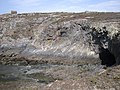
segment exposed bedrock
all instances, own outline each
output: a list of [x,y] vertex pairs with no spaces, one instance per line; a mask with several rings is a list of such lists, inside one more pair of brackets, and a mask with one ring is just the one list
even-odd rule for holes
[[87,16],[82,18],[80,17],[81,18],[77,17],[80,15],[76,14],[62,13],[63,14],[57,13],[52,13],[44,14],[36,13],[33,13],[29,14],[10,14],[0,15],[0,51],[1,57],[5,56],[14,57],[24,57],[28,59],[35,60],[40,60],[40,55],[57,56],[72,58],[72,59],[77,58],[96,58],[100,57],[101,61],[102,59],[102,64],[109,66],[111,66],[115,64],[120,64],[120,41],[119,36],[120,24],[119,20],[114,19],[114,18],[109,21],[105,20],[103,21],[99,21],[93,18],[86,18]]

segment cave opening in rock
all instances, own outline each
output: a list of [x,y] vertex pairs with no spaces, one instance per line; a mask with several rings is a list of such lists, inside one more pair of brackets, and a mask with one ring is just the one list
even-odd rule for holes
[[103,65],[107,65],[105,66],[109,67],[115,64],[116,62],[114,55],[112,53],[111,54],[109,50],[102,47],[100,49],[99,47],[100,54],[99,52],[99,57],[101,60],[101,64]]

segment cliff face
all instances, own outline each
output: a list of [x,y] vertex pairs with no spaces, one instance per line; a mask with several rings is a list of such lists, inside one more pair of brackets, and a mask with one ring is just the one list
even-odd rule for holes
[[119,28],[120,24],[119,22],[108,22],[110,23],[106,22],[108,23],[104,23],[98,24],[101,26],[97,26],[100,28],[95,27],[93,28],[92,29],[91,33],[93,45],[98,45],[99,58],[102,60],[102,64],[105,65],[107,64],[107,66],[110,66],[116,63],[116,64],[120,64],[119,51],[119,47],[120,43],[119,43],[120,41],[119,36],[120,38],[119,34],[120,34]]
[[100,50],[99,48],[103,47],[104,49],[108,49],[110,53],[112,53],[117,61],[117,64],[120,63],[120,58],[119,53],[120,55],[119,45],[120,45],[119,41],[120,19],[120,14],[118,13],[66,13],[50,13],[46,14],[34,13],[26,14],[10,14],[0,15],[0,54],[3,55],[8,55],[12,57],[18,55],[24,57],[29,58],[34,55],[36,59],[40,55],[60,56],[73,58],[92,57],[98,57],[97,54],[100,53],[101,48]]

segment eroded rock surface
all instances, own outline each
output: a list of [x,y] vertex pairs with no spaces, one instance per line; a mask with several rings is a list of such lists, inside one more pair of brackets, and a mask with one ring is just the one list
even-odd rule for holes
[[[120,61],[120,35],[119,37],[120,31],[120,13],[105,13],[91,12],[89,13],[30,13],[16,14],[18,13],[0,15],[0,64],[4,64],[1,66],[0,79],[6,82],[0,82],[0,86],[1,90],[29,90],[27,89],[36,90],[120,90],[120,65],[119,67]],[[107,70],[102,64],[108,66]],[[115,65],[119,65],[115,67],[108,67]],[[5,81],[10,79],[12,81]],[[43,82],[45,84],[39,84]],[[7,73],[6,75],[5,70]],[[9,67],[9,69],[6,68]]]
[[[1,57],[6,56],[11,57],[15,57],[19,58],[23,57],[27,59],[34,60],[42,60],[40,56],[41,55],[45,55],[52,56],[50,55],[57,57],[57,56],[73,58],[90,58],[90,57],[94,58],[98,57],[97,55],[100,50],[98,49],[99,47],[100,46],[106,49],[106,48],[115,56],[116,62],[118,65],[120,63],[119,56],[119,34],[120,24],[119,19],[120,21],[120,17],[119,13],[67,13],[50,13],[46,14],[38,13],[25,13],[23,14],[8,14],[0,15],[0,53]],[[103,32],[106,31],[107,33]]]

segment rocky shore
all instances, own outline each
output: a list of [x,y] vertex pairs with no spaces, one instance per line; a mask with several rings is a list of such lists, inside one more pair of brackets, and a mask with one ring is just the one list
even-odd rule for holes
[[[100,12],[91,12],[87,13],[86,12],[82,13],[30,13],[16,14],[18,13],[6,14],[0,15],[0,63],[1,67],[0,76],[0,81],[1,79],[0,86],[1,90],[119,90],[120,88],[120,69],[119,65],[120,63],[120,13],[111,12],[107,13],[103,12],[99,13]],[[9,75],[3,71],[8,69],[3,67],[10,67],[9,71],[14,70]],[[16,77],[16,67],[19,73]],[[30,78],[32,79],[25,79]]]

